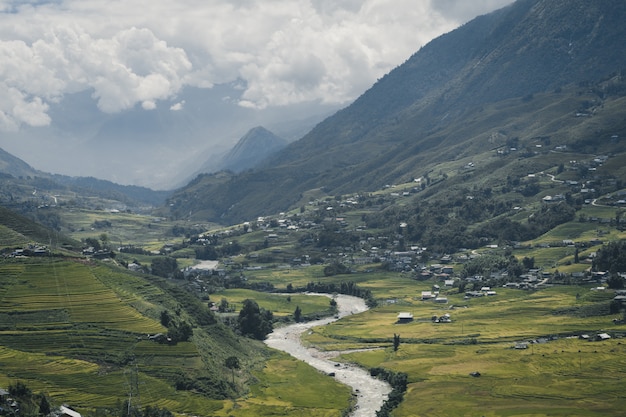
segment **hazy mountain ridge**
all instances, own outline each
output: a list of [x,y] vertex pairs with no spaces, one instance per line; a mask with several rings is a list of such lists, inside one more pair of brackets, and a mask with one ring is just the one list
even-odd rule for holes
[[210,173],[222,170],[228,170],[237,173],[255,167],[265,159],[287,146],[288,142],[262,126],[258,126],[251,129],[236,143],[234,147],[224,154],[211,158],[200,168],[199,173]]
[[[621,23],[626,19],[626,5],[618,0],[591,4],[580,0],[572,1],[521,0],[506,8],[478,18],[428,44],[378,82],[351,105],[322,122],[307,135],[265,162],[262,169],[241,174],[217,185],[213,183],[204,188],[196,182],[192,199],[183,188],[170,200],[175,213],[196,213],[199,205],[217,215],[213,220],[240,221],[260,214],[281,211],[298,202],[307,190],[321,188],[330,194],[373,190],[387,183],[409,180],[427,173],[437,163],[504,145],[515,137],[528,145],[536,134],[558,134],[551,120],[543,120],[544,126],[532,126],[542,113],[561,104],[557,118],[573,117],[583,101],[593,102],[594,96],[581,98],[588,90],[584,85],[576,92],[577,83],[599,80],[626,68],[626,30]],[[534,100],[542,92],[554,92],[555,96]],[[567,86],[568,98],[556,95],[558,90]],[[612,125],[611,129],[618,133],[623,127]],[[582,120],[573,120],[572,124],[583,124]],[[524,123],[515,123],[522,116]]]
[[35,175],[39,172],[33,168],[28,164],[24,161],[20,159],[0,148],[0,172],[6,174],[17,177],[24,176]]
[[[0,202],[11,205],[18,205],[22,202],[36,200],[43,204],[53,201],[53,197],[44,194],[73,193],[84,197],[93,196],[118,201],[119,203],[135,207],[142,206],[157,206],[163,203],[169,192],[163,191],[155,191],[145,187],[124,185],[117,184],[110,181],[98,179],[91,177],[74,177],[43,172],[32,168],[29,164],[0,148],[0,173],[4,174],[3,182],[0,186]],[[47,198],[47,200],[40,200],[40,198]],[[40,195],[36,196],[39,190]]]

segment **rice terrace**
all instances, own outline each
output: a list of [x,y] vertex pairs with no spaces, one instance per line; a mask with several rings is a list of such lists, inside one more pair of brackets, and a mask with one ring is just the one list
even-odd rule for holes
[[[259,2],[158,2],[133,14],[134,2],[0,2],[5,38],[0,39],[0,137],[0,158],[0,417],[434,417],[626,416],[626,116],[626,4],[625,0],[353,1],[281,1],[278,8]],[[391,70],[404,42],[414,43],[444,23],[446,30]],[[70,12],[86,15],[89,9],[107,24],[67,25]],[[58,173],[41,172],[10,152],[18,151],[60,169]],[[68,176],[60,171],[81,166],[87,176]],[[383,22],[395,30],[374,31]],[[121,184],[91,176],[101,173]],[[224,48],[223,62],[212,51]],[[251,50],[226,49],[240,43]]]
[[[338,352],[334,361],[357,364],[369,370],[385,369],[395,375],[406,375],[404,391],[392,412],[394,416],[429,415],[474,415],[473,409],[486,415],[603,415],[619,413],[624,404],[619,388],[626,359],[622,338],[626,330],[621,310],[614,306],[617,292],[596,281],[568,284],[558,271],[540,273],[532,290],[518,284],[486,288],[483,281],[462,280],[436,271],[468,268],[472,263],[427,264],[420,274],[395,272],[374,263],[354,267],[349,273],[331,274],[322,264],[287,266],[280,262],[265,263],[267,231],[256,227],[243,234],[243,228],[212,230],[216,243],[258,249],[220,262],[217,269],[207,274],[165,278],[140,271],[130,273],[126,265],[153,261],[163,256],[122,252],[103,260],[49,247],[46,256],[5,256],[0,264],[0,342],[0,384],[7,387],[20,382],[56,403],[70,404],[84,415],[108,415],[133,403],[181,414],[216,416],[239,415],[341,415],[351,408],[351,393],[332,378],[280,353],[268,350],[255,340],[238,337],[230,330],[246,300],[254,299],[262,309],[273,312],[276,327],[293,321],[296,307],[301,321],[334,314],[327,297],[304,295],[301,290],[357,291],[372,306],[367,312],[351,315],[307,333],[302,342],[317,349]],[[292,256],[298,233],[280,233],[280,258]],[[540,260],[549,248],[528,252],[533,241],[512,251],[521,258]],[[158,342],[157,337],[178,335],[188,324],[193,334],[174,342]],[[476,260],[500,260],[499,250],[486,248]],[[569,262],[571,247],[548,256],[560,256],[559,264],[586,266]],[[232,373],[225,366],[225,358],[236,354],[241,366]],[[193,253],[169,240],[170,256]],[[115,225],[115,215],[100,211],[97,215]],[[108,228],[106,242],[116,238],[116,227]],[[399,323],[399,314],[410,313],[408,322]],[[180,257],[181,265],[193,265],[193,259]],[[146,221],[142,216],[136,216],[138,226]]]

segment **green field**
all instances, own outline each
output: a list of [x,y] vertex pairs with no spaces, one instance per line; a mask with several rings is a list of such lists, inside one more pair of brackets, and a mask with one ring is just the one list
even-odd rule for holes
[[[415,416],[592,416],[622,415],[624,404],[621,381],[626,360],[626,349],[620,341],[590,342],[575,339],[563,339],[534,345],[525,350],[515,350],[507,343],[468,345],[420,344],[402,344],[396,353],[390,349],[342,356],[344,360],[357,362],[367,366],[382,366],[394,370],[408,373],[410,383],[404,400],[394,412],[394,417]],[[480,372],[480,377],[469,376],[470,372]]]
[[[165,238],[173,226],[172,223],[153,217],[121,212],[113,212],[102,210],[73,209],[60,211],[59,213],[64,223],[69,226],[68,234],[79,241],[88,238],[95,238],[104,233],[112,244],[122,246],[130,243],[141,246],[148,250],[158,250],[167,242]],[[93,227],[98,222],[109,225],[105,227]]]
[[347,408],[351,397],[351,390],[300,361],[281,353],[275,353],[270,359],[265,362],[262,369],[253,374],[257,380],[250,388],[249,394],[245,397],[226,402],[224,408],[212,415],[224,417],[230,416],[245,417],[270,416],[295,416],[328,417],[341,416],[343,411]]
[[220,300],[224,297],[231,305],[235,303],[235,308],[241,307],[242,303],[245,299],[252,299],[256,301],[260,307],[273,312],[274,316],[278,317],[292,315],[298,305],[304,315],[319,313],[323,313],[329,310],[329,298],[325,296],[313,296],[301,294],[284,294],[264,293],[243,289],[227,289],[212,295],[213,301],[219,304]]
[[[222,316],[233,318],[244,299],[252,299],[279,319],[292,315],[297,306],[308,316],[329,314],[329,297],[262,293],[247,289],[215,287],[217,292],[194,295],[192,300],[181,294],[184,281],[130,274],[114,265],[121,259],[150,264],[150,255],[121,254],[107,263],[70,258],[5,259],[0,264],[0,388],[22,379],[36,391],[47,392],[54,401],[70,403],[86,414],[98,407],[113,407],[134,389],[144,404],[157,405],[182,414],[223,416],[340,416],[350,403],[350,390],[293,358],[267,350],[260,342],[235,338],[229,330],[219,326],[195,326],[192,340],[166,346],[147,340],[147,335],[167,331],[158,320],[163,309],[193,323],[192,306],[207,308],[207,294],[215,304],[225,298],[236,310]],[[417,281],[414,273],[388,272],[379,264],[355,266],[351,274],[325,276],[323,264],[308,267],[286,266],[287,260],[302,251],[293,244],[301,235],[284,233],[265,248],[251,250],[232,259],[232,263],[262,267],[241,272],[249,285],[269,283],[281,292],[289,285],[298,288],[313,282],[340,284],[349,280],[372,292],[378,303],[376,308],[310,331],[303,341],[324,350],[368,349],[341,355],[341,360],[369,367],[382,367],[408,374],[409,388],[393,416],[583,416],[620,415],[626,405],[619,389],[626,358],[622,342],[626,325],[612,323],[623,314],[607,314],[614,291],[592,291],[597,284],[575,286],[557,285],[531,291],[495,288],[497,295],[469,299],[457,288],[446,288],[436,279]],[[625,238],[624,232],[596,222],[574,221],[562,225],[510,252],[519,260],[527,256],[546,271],[579,272],[589,268],[589,263],[574,263],[575,248],[563,244],[564,239],[584,243],[597,239],[605,241]],[[80,226],[71,235],[79,239],[106,233],[110,242],[133,243],[152,250],[173,241],[168,234],[173,224],[126,213],[84,211],[66,214]],[[256,231],[233,238],[247,248],[263,245],[266,231]],[[581,210],[585,217],[614,218],[615,209],[588,205]],[[421,292],[431,290],[433,284],[441,285],[447,304],[421,300]],[[175,383],[208,381],[204,396],[201,389],[175,390]],[[605,342],[589,342],[574,337],[581,334],[595,335],[606,332],[613,338]],[[180,266],[191,264],[194,251],[190,248],[175,252]],[[228,387],[231,398],[217,401],[210,387],[221,384]],[[224,358],[236,354],[243,367],[233,373],[224,366]],[[21,235],[9,229],[0,229],[0,236],[19,244]],[[399,312],[412,312],[414,321],[404,324],[396,323]],[[582,260],[601,247],[597,245],[580,248],[579,256]],[[113,225],[105,230],[94,230],[89,226],[105,219]],[[516,342],[539,339],[541,343],[530,343],[527,349],[513,349]],[[433,323],[432,316],[451,315],[452,323]],[[401,335],[400,349],[395,353],[391,348],[394,334]],[[272,260],[257,263],[249,251]],[[464,268],[461,263],[454,265],[457,275]],[[350,221],[358,224],[360,216],[352,215]],[[481,248],[474,253],[487,253],[493,249]],[[482,374],[478,378],[468,375],[476,371]],[[503,254],[505,249],[495,249],[492,253]]]
[[[347,317],[329,325],[316,329],[304,338],[308,343],[329,350],[380,348],[380,349],[341,355],[342,360],[357,363],[367,368],[380,366],[409,375],[410,386],[394,416],[462,416],[479,415],[502,416],[545,415],[620,415],[625,404],[620,392],[620,383],[626,363],[626,349],[622,343],[626,325],[615,325],[611,320],[621,315],[597,315],[598,309],[607,304],[614,293],[593,291],[585,287],[561,286],[530,292],[497,288],[497,295],[465,300],[461,294],[448,293],[449,305],[440,305],[408,296],[361,314]],[[574,335],[587,334],[593,336],[601,331],[613,335],[612,341],[594,342],[579,339]],[[515,343],[555,336],[556,340],[530,344],[525,350],[514,349]],[[397,324],[397,314],[401,311],[413,312],[414,321],[404,324]],[[430,317],[451,314],[452,323],[433,323]],[[391,348],[394,333],[401,336],[401,345],[396,353]],[[395,293],[393,284],[383,292],[387,294]],[[478,379],[468,374],[476,371],[482,374]]]
[[[268,352],[260,342],[236,339],[222,327],[195,328],[192,340],[171,345],[148,341],[147,335],[167,331],[158,321],[162,309],[177,309],[177,301],[160,287],[140,276],[132,275],[103,264],[78,259],[32,258],[0,262],[0,387],[7,387],[19,379],[35,392],[45,392],[53,403],[68,403],[86,415],[98,408],[114,408],[132,392],[137,403],[165,408],[181,414],[225,416],[232,415],[269,415],[338,416],[349,406],[351,395],[347,388],[302,363],[282,354]],[[329,298],[293,294],[290,303],[284,295],[260,294],[244,290],[226,290],[224,295],[235,302],[254,297],[261,305],[276,311],[278,316],[291,314],[298,304],[306,315],[328,310]],[[235,380],[236,392],[245,393],[232,400],[217,400],[196,390],[177,390],[174,383],[182,378],[188,381],[231,381],[230,371],[224,367],[224,357],[237,354],[246,370],[237,372]],[[182,310],[181,317],[189,318]]]

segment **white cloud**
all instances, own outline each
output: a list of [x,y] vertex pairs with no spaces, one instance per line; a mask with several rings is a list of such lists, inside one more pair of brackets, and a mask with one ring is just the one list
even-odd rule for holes
[[44,126],[50,124],[50,118],[47,113],[48,105],[42,101],[41,97],[30,97],[17,89],[6,85],[6,83],[0,82],[0,130],[14,131],[19,129],[22,124],[27,124],[33,126]]
[[184,108],[185,100],[183,100],[181,101],[176,103],[170,106],[170,110],[173,111],[179,111],[183,109]]
[[[210,87],[214,84],[243,79],[246,85],[241,105],[258,108],[310,101],[342,104],[354,99],[378,78],[402,62],[433,37],[450,30],[477,13],[483,13],[511,2],[507,0],[364,0],[186,0],[176,1],[154,0],[69,0],[18,2],[0,0],[0,122],[0,128],[15,129],[22,125],[40,126],[51,122],[47,114],[48,104],[59,101],[65,94],[89,90],[103,112],[120,112],[138,105],[147,110],[155,109],[161,101],[173,100],[184,86]],[[182,103],[168,104],[173,111],[182,109]]]

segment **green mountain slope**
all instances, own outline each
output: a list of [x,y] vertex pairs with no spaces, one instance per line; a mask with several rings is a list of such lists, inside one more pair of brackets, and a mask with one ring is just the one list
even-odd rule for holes
[[[198,177],[192,187],[179,190],[169,201],[172,215],[226,222],[236,222],[283,210],[307,201],[301,199],[311,190],[319,189],[330,195],[374,190],[386,184],[406,181],[437,170],[437,164],[472,156],[509,144],[532,149],[538,136],[549,136],[554,145],[585,142],[592,131],[595,141],[623,133],[625,129],[619,100],[623,93],[622,69],[626,67],[626,30],[621,22],[626,21],[626,5],[618,0],[606,2],[521,0],[506,8],[479,18],[431,42],[378,82],[350,106],[321,123],[307,135],[273,157],[261,168],[217,182],[210,176]],[[575,117],[577,113],[594,116],[589,119]]]
[[18,248],[31,243],[37,243],[43,245],[52,245],[57,248],[61,247],[78,249],[80,246],[78,242],[39,224],[28,218],[14,212],[4,207],[0,206],[0,250],[8,248]]

